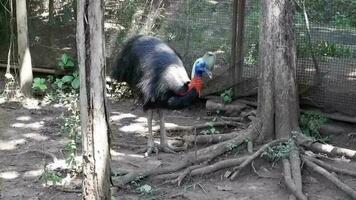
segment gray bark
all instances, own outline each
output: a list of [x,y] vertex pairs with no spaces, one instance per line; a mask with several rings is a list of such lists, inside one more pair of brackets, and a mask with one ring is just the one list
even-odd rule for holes
[[262,8],[260,44],[260,61],[258,111],[258,115],[262,122],[262,133],[259,141],[268,139],[283,138],[290,137],[291,131],[298,129],[298,114],[299,110],[298,105],[296,81],[296,54],[292,20],[293,14],[292,2],[288,0],[262,0]]
[[78,60],[81,80],[80,97],[80,102],[83,142],[83,172],[84,176],[83,185],[83,199],[110,199],[110,164],[109,141],[108,127],[105,104],[105,65],[104,44],[103,21],[103,0],[98,1],[78,0],[77,14],[77,38]]
[[16,0],[16,10],[17,28],[18,50],[18,62],[20,66],[20,86],[22,94],[27,97],[32,95],[32,82],[33,78],[32,69],[31,57],[30,53],[28,35],[27,16],[26,1],[22,0]]

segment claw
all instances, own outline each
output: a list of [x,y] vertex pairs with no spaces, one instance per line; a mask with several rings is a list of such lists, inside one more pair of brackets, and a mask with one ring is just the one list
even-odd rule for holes
[[159,151],[157,147],[155,146],[148,146],[147,151],[145,153],[145,157],[150,157],[148,156],[152,155],[153,152],[157,153],[155,154],[157,155]]
[[178,152],[175,151],[167,145],[161,145],[159,149],[163,152],[167,153],[171,153],[174,154]]

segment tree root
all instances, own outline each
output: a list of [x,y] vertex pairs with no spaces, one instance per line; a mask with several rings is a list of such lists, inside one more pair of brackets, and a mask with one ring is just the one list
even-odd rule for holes
[[[226,141],[198,150],[199,151],[189,153],[185,159],[173,165],[168,167],[145,170],[136,171],[128,173],[121,177],[116,180],[114,178],[115,185],[122,186],[135,180],[146,177],[156,175],[169,174],[180,170],[186,167],[188,167],[194,164],[200,163],[212,160],[218,156],[223,154],[228,151],[229,151],[243,143],[244,143],[247,138],[255,139],[258,134],[256,130],[255,125],[251,125],[248,129],[239,132],[238,136]],[[195,171],[193,169],[192,173]]]
[[237,167],[234,168],[234,173],[230,176],[230,180],[234,180],[241,170],[248,165],[256,158],[259,156],[269,147],[279,143],[289,141],[286,139],[276,139],[278,140],[274,140],[262,146],[260,149],[250,156],[241,164]]
[[[294,141],[292,144],[292,148],[289,157],[289,159],[291,167],[291,176],[294,182],[295,188],[296,186],[296,191],[298,191],[298,193],[303,194],[302,191],[302,184],[301,165],[300,156],[299,151]],[[289,198],[289,200],[297,199],[295,195],[291,195]]]
[[284,175],[285,183],[290,192],[299,200],[307,200],[307,197],[299,190],[298,189],[295,183],[292,178],[291,170],[291,166],[289,161],[288,159],[284,159],[282,160],[284,171]]
[[320,174],[333,183],[340,189],[354,199],[356,199],[356,191],[354,190],[346,184],[344,183],[340,180],[334,175],[329,172],[325,169],[316,164],[304,156],[302,159],[307,166],[315,172],[319,173]]
[[192,170],[200,168],[203,166],[205,166],[207,165],[203,163],[203,164],[191,166],[187,168],[174,180],[173,179],[173,183],[177,183],[179,187],[181,184],[181,183],[185,177],[191,173],[192,171]]
[[202,135],[199,135],[195,137],[194,135],[188,135],[183,137],[184,142],[188,144],[196,143],[197,144],[212,144],[217,143],[231,139],[237,136],[238,136],[239,132],[234,132],[230,133],[222,134]]
[[320,153],[324,153],[333,156],[343,156],[351,159],[356,160],[356,152],[355,150],[338,147],[328,144],[323,144],[319,142],[307,137],[300,132],[301,131],[297,131],[292,133],[295,137],[298,145],[303,146],[313,151],[319,152]]
[[[240,164],[248,158],[250,156],[243,156],[238,158],[225,160],[219,161],[215,163],[210,165],[206,165],[199,168],[193,169],[190,174],[192,176],[198,176],[212,173],[216,171],[232,167],[236,166]],[[178,177],[179,175],[179,173],[175,173],[171,174],[166,174],[155,177],[155,179],[163,180],[166,179],[174,179]]]
[[351,176],[356,177],[356,172],[351,170],[339,168],[326,163],[323,161],[318,159],[311,156],[303,156],[304,159],[307,159],[313,162],[321,167],[325,168],[327,170],[335,172],[342,174]]
[[[234,121],[224,121],[220,122],[213,122],[200,125],[192,126],[180,126],[170,127],[166,127],[166,131],[169,132],[191,132],[196,129],[204,129],[212,127],[212,126],[216,128],[217,127],[223,127],[227,126],[234,127],[244,127],[245,125],[246,124]],[[159,129],[158,129],[154,131],[159,131]]]
[[219,116],[207,116],[209,117],[204,117],[201,119],[208,120],[218,120],[227,121],[231,121],[242,122],[243,121],[243,117],[235,117]]
[[212,100],[207,100],[206,105],[206,109],[209,110],[215,111],[217,110],[222,111],[226,111],[234,113],[239,113],[244,109],[248,107],[246,104],[241,103],[233,104],[235,103],[230,104],[226,104],[217,102]]

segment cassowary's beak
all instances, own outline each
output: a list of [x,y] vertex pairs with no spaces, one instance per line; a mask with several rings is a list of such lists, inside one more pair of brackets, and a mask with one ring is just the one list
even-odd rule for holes
[[211,80],[212,78],[212,73],[209,69],[205,68],[205,72],[208,76]]

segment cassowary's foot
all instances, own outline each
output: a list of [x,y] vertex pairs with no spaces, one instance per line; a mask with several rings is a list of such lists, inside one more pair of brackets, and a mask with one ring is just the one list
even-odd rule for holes
[[153,141],[154,140],[150,141],[150,140],[148,141],[147,150],[145,154],[145,157],[147,157],[151,155],[151,154],[155,152],[157,155],[159,151],[159,150]]
[[151,156],[153,152],[154,153],[158,154],[159,152],[170,153],[174,154],[180,151],[182,151],[186,150],[186,147],[177,147],[172,145],[164,144],[162,145],[154,143],[153,146],[149,145],[148,144],[147,151],[145,153],[145,157]]

